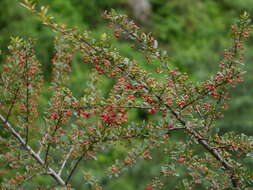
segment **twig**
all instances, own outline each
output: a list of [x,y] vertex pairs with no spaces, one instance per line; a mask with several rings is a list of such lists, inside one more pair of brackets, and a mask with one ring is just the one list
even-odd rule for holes
[[[41,165],[44,166],[45,164],[45,163],[38,154],[36,154],[34,150],[29,146],[16,130],[12,127],[10,123],[6,121],[6,119],[1,115],[0,114],[0,119],[8,129],[9,129],[11,133],[24,148],[29,154],[32,157]],[[66,184],[65,182],[52,168],[48,168],[48,175],[52,176],[57,182],[58,184],[66,186],[64,185]]]
[[69,159],[71,155],[74,150],[75,146],[73,145],[67,155],[61,166],[60,170],[58,171],[58,175],[61,176],[61,174],[66,164],[68,159]]
[[17,98],[17,96],[19,92],[20,88],[17,88],[15,92],[15,94],[12,102],[7,114],[5,122],[8,122],[9,118],[11,114],[11,112],[15,104],[15,102]]
[[40,173],[35,173],[29,176],[20,183],[19,182],[18,187],[23,186],[24,183],[29,180],[37,176],[42,175],[46,175],[49,173],[45,172],[38,172]]
[[77,167],[84,157],[85,156],[85,152],[84,151],[80,157],[79,157],[74,166],[70,172],[70,173],[66,180],[66,183],[67,185],[70,180],[73,174]]
[[26,52],[25,57],[25,73],[26,77],[25,75],[26,85],[26,139],[25,137],[26,141],[26,145],[27,145],[29,138],[29,114],[30,116],[29,107],[29,81],[28,68],[29,70],[28,66],[28,62],[27,58],[28,56]]
[[[145,106],[140,106],[136,105],[128,106],[115,106],[111,105],[107,107],[114,108],[126,108],[141,109],[150,109],[153,107]],[[105,105],[100,105],[102,106],[84,106],[78,108],[89,109],[93,109],[102,107]]]
[[[55,124],[55,128],[52,134],[51,138],[54,137],[54,136],[56,132],[59,127],[59,125],[61,121],[62,117],[61,119],[62,115],[60,112],[59,116],[59,120],[58,118],[56,125]],[[46,150],[45,161],[45,163],[47,163],[49,152],[51,145],[51,143],[49,142]]]
[[46,129],[45,136],[44,135],[40,141],[40,147],[38,152],[37,153],[39,156],[43,148],[43,145],[46,141],[49,135],[49,133],[48,135],[49,131],[47,127],[45,119],[43,119]]

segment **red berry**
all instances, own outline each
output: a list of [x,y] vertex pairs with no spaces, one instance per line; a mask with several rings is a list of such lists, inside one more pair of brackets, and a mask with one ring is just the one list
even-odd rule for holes
[[97,71],[98,69],[98,72],[101,68],[101,66],[97,65],[95,67]]
[[151,187],[148,185],[146,185],[145,190],[151,190]]
[[72,58],[72,54],[66,54],[65,57],[68,58]]
[[183,163],[186,159],[187,158],[182,157],[177,160],[179,163]]
[[109,66],[110,64],[110,62],[109,61],[105,61],[102,63],[106,66]]
[[81,111],[78,115],[82,115],[86,117],[89,117],[91,114],[92,113],[86,112]]
[[186,106],[186,102],[185,101],[182,101],[178,102],[178,104],[181,108],[182,107]]
[[156,113],[156,109],[154,108],[152,108],[148,110],[148,113],[152,114]]

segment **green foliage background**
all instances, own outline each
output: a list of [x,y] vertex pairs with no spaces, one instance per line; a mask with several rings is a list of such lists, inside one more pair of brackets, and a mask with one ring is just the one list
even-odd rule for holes
[[[247,11],[253,16],[253,0],[248,0],[151,0],[152,12],[149,25],[142,27],[147,31],[151,31],[158,39],[160,45],[167,49],[171,57],[172,63],[179,67],[183,71],[190,73],[193,80],[202,80],[208,77],[217,69],[218,63],[223,54],[223,50],[231,43],[229,33],[230,26],[243,11]],[[36,17],[20,6],[16,0],[0,0],[0,47],[3,55],[7,53],[7,47],[11,36],[32,37],[37,39],[36,47],[38,58],[43,65],[45,73],[45,78],[49,83],[51,69],[50,60],[53,54],[53,49],[54,33],[40,23]],[[110,32],[110,30],[101,16],[104,10],[113,8],[120,12],[131,15],[131,11],[127,6],[127,0],[42,0],[40,2],[44,5],[49,5],[51,13],[55,16],[57,20],[71,26],[77,26],[83,29],[91,30],[94,36],[98,37],[105,32]],[[238,88],[234,89],[232,96],[234,100],[231,102],[229,110],[224,113],[225,117],[219,121],[217,129],[222,133],[233,129],[240,133],[244,133],[249,135],[253,135],[253,90],[252,86],[253,80],[253,39],[251,37],[247,44],[246,53],[246,69],[245,82]],[[121,147],[115,147],[116,151],[108,151],[98,156],[100,161],[93,163],[84,163],[83,166],[89,165],[90,170],[94,171],[104,186],[109,190],[117,190],[115,189],[127,190],[144,189],[144,184],[153,176],[158,174],[163,158],[156,154],[151,162],[142,162],[118,179],[110,180],[104,177],[101,171],[126,150]],[[80,96],[85,87],[90,67],[82,64],[79,57],[75,57],[73,65],[73,73],[72,88],[76,96]],[[123,54],[135,59],[147,70],[154,70],[145,65],[144,56],[131,48],[127,41],[121,41],[119,42],[112,38],[111,43],[118,47]],[[73,180],[73,182],[78,189],[86,189],[79,178],[82,178],[81,168]],[[33,183],[51,183],[50,178],[37,178]],[[168,181],[169,187],[173,187],[176,181]],[[141,113],[136,113],[133,117],[141,119]],[[104,88],[105,95],[107,86],[111,84],[107,82]],[[251,160],[245,160],[246,163],[253,164]],[[50,96],[46,92],[45,97]],[[0,175],[0,180],[4,177]],[[32,187],[27,187],[27,189],[32,189]]]

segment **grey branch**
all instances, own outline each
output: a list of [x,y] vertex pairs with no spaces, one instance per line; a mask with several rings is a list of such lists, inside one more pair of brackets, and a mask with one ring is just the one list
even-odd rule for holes
[[[0,114],[0,119],[10,131],[11,133],[24,148],[29,154],[31,156],[36,160],[39,164],[44,166],[45,164],[45,163],[38,154],[36,154],[34,150],[27,144],[26,143],[26,142],[20,135],[12,126],[9,122],[5,120],[5,118],[1,115]],[[65,182],[52,168],[48,168],[48,174],[54,178],[57,182],[58,184],[63,185],[65,186]]]
[[71,155],[74,150],[75,146],[73,145],[69,151],[64,161],[63,162],[59,171],[58,174],[60,176],[67,162]]

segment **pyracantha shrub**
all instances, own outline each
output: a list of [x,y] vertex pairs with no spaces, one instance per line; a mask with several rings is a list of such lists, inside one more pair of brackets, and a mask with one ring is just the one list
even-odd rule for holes
[[[0,158],[1,167],[0,172],[6,172],[5,177],[1,181],[1,189],[23,189],[37,176],[48,176],[57,184],[50,187],[47,183],[36,188],[41,189],[73,189],[72,178],[76,170],[84,160],[92,160],[96,162],[98,154],[109,148],[119,144],[126,147],[128,151],[123,159],[119,159],[104,172],[110,177],[119,177],[128,167],[132,167],[141,159],[148,160],[152,159],[152,151],[159,149],[163,153],[166,159],[158,174],[149,181],[143,181],[146,190],[152,190],[166,187],[165,182],[178,177],[180,181],[174,189],[193,189],[199,187],[212,190],[227,189],[249,189],[253,183],[253,172],[241,162],[240,157],[252,157],[253,138],[229,132],[221,135],[217,132],[215,121],[222,117],[222,110],[227,109],[230,89],[242,82],[243,68],[244,42],[250,35],[249,15],[245,13],[241,16],[237,23],[230,28],[233,40],[231,47],[225,50],[223,59],[218,64],[220,69],[207,80],[198,83],[191,81],[187,74],[181,72],[170,63],[170,57],[163,50],[159,48],[157,40],[149,33],[145,33],[132,21],[127,16],[119,15],[114,11],[105,12],[104,16],[108,21],[116,38],[124,38],[132,41],[132,47],[143,53],[146,58],[146,64],[156,67],[153,73],[142,70],[135,60],[123,56],[110,44],[108,35],[103,34],[100,40],[91,38],[89,32],[67,27],[54,21],[53,17],[47,14],[47,7],[39,7],[30,0],[24,0],[22,5],[39,16],[43,23],[52,29],[57,35],[55,42],[55,53],[52,59],[53,68],[50,88],[44,87],[41,68],[33,49],[33,41],[12,37],[9,52],[1,69],[0,94],[1,145]],[[71,60],[74,52],[82,56],[82,64],[88,64],[93,68],[90,80],[83,96],[79,98],[75,97],[68,86],[71,74]],[[129,121],[129,114],[132,109],[138,109],[145,110],[147,114],[155,114],[154,119],[149,121]],[[93,174],[84,169],[83,173],[84,181],[92,189],[98,190],[102,189],[100,182]],[[97,85],[104,78],[114,79],[115,83],[112,87],[108,96],[104,97]],[[43,90],[52,92],[46,108],[41,110],[40,99]],[[173,135],[177,131],[182,131],[185,138],[177,141],[171,140]],[[183,168],[185,174],[181,176],[177,168]]]

